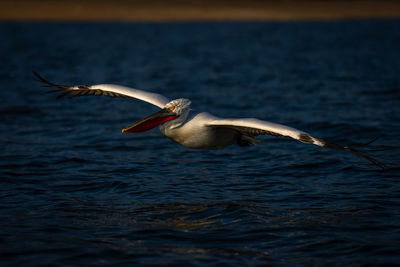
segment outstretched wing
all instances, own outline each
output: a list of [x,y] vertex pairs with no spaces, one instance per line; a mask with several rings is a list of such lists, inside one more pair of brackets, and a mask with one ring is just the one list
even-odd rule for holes
[[163,96],[159,94],[144,91],[127,87],[117,85],[109,84],[88,85],[84,85],[72,86],[55,84],[48,81],[41,77],[38,73],[34,72],[34,73],[38,80],[48,87],[53,87],[57,89],[50,91],[53,92],[62,92],[58,97],[62,97],[69,94],[69,97],[74,97],[88,95],[95,95],[97,96],[102,95],[112,97],[129,97],[134,98],[150,103],[159,107],[163,109],[169,100]]
[[207,123],[207,126],[212,127],[224,127],[234,129],[245,135],[250,137],[254,137],[260,135],[265,135],[280,136],[292,138],[304,143],[307,143],[329,148],[336,149],[345,150],[350,152],[356,155],[364,158],[368,160],[379,167],[384,168],[383,164],[377,160],[371,157],[360,151],[355,149],[348,146],[342,146],[311,135],[305,132],[298,130],[294,128],[283,125],[260,120],[252,118],[245,118],[241,119],[216,119],[211,121]]

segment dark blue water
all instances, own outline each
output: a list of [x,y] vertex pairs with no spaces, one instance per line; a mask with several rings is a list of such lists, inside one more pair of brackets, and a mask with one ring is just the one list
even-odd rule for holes
[[[0,263],[13,265],[55,264],[60,265],[170,264],[215,265],[221,264],[326,265],[398,264],[400,247],[400,20],[390,21],[359,21],[320,23],[228,23],[130,24],[0,24],[1,41],[0,46],[0,145]],[[158,92],[172,99],[182,97],[192,99],[193,108],[228,117],[255,117],[289,125],[344,144],[364,143],[380,135],[378,141],[363,149],[386,164],[385,171],[350,153],[326,149],[281,138],[261,136],[262,145],[255,147],[231,147],[217,151],[197,151],[184,148],[163,137],[157,129],[141,134],[121,134],[121,129],[157,110],[149,104],[129,99],[113,99],[105,97],[57,98],[34,80],[32,71],[37,71],[49,80],[63,84],[115,83]]]

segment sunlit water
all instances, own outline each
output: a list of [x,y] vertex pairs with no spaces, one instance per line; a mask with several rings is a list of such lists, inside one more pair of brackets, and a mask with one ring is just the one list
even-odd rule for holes
[[[400,20],[318,23],[69,24],[0,24],[0,90],[1,163],[0,184],[0,262],[12,265],[52,264],[63,265],[90,264],[175,264],[214,265],[223,264],[352,265],[398,263],[400,259],[400,149]],[[343,144],[365,143],[381,135],[377,141],[364,149],[387,165],[385,171],[350,153],[326,149],[282,138],[260,136],[264,144],[254,147],[231,147],[217,151],[197,151],[184,148],[163,137],[157,129],[141,134],[121,134],[121,129],[157,110],[152,105],[129,99],[113,99],[105,97],[57,98],[35,80],[32,71],[37,71],[49,80],[63,84],[115,83],[158,92],[172,99],[182,97],[191,99],[194,109],[207,111],[222,117],[254,117],[285,124]]]

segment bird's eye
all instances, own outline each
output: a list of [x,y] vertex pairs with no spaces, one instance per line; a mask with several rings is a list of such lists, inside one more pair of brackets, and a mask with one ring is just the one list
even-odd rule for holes
[[173,105],[168,108],[172,111],[175,109],[175,105],[174,107]]

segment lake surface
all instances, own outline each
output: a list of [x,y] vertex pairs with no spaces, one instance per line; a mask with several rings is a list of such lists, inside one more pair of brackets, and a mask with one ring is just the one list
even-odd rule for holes
[[[273,23],[183,23],[81,24],[1,23],[0,62],[0,145],[0,263],[10,265],[121,265],[125,264],[246,265],[334,265],[397,264],[400,259],[400,20],[372,21]],[[132,99],[115,99],[104,97],[57,98],[35,80],[32,71],[36,71],[52,82],[63,84],[115,83],[160,93],[171,99],[183,97],[191,99],[193,109],[205,110],[222,117],[254,117],[288,125],[339,143],[359,145],[378,137],[377,141],[362,149],[385,164],[385,171],[365,160],[345,151],[331,150],[283,138],[260,136],[261,145],[248,147],[233,146],[218,151],[197,151],[184,148],[161,135],[158,129],[138,134],[121,134],[121,129],[156,111],[157,107]]]

